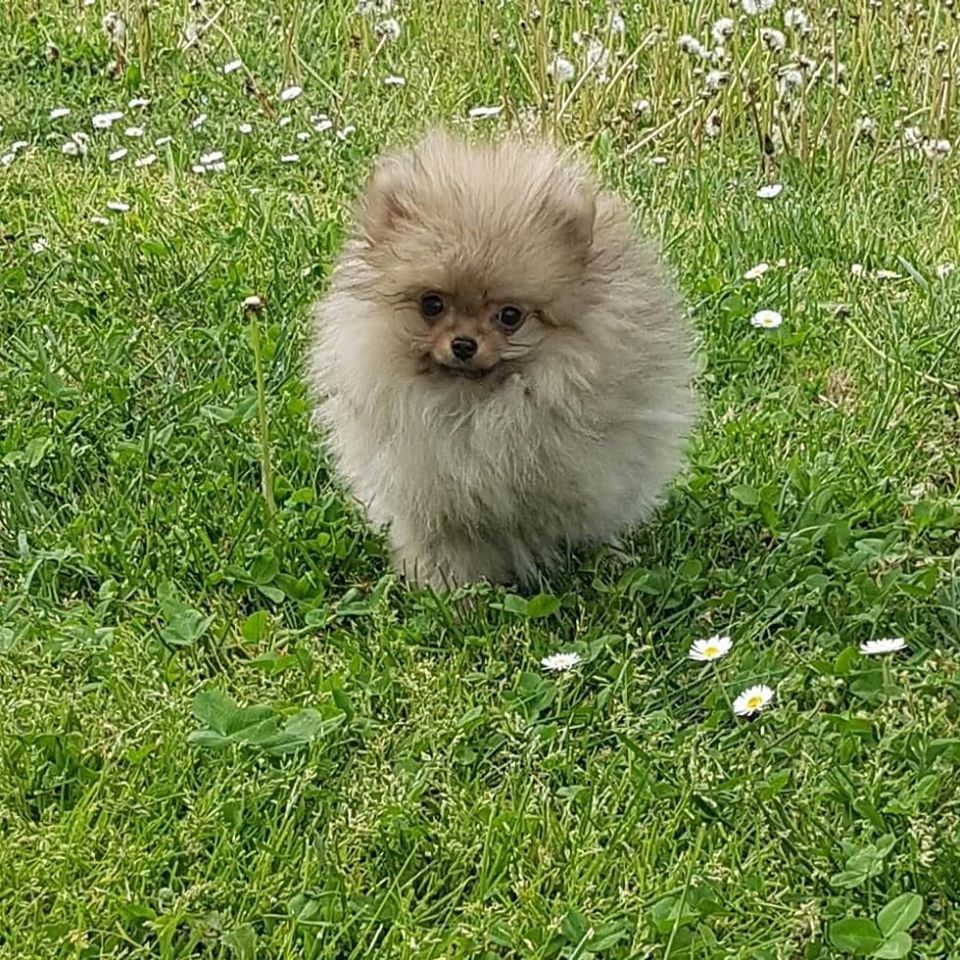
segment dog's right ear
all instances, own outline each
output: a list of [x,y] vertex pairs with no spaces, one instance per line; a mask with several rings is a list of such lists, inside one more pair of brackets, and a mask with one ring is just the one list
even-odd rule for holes
[[359,222],[365,239],[373,244],[382,242],[398,230],[403,224],[411,219],[411,208],[408,195],[413,163],[413,159],[410,154],[396,153],[382,157],[370,177],[361,202]]

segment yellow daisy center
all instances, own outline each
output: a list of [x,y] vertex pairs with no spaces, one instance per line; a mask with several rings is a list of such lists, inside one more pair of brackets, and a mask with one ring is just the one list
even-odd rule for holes
[[760,708],[764,702],[762,696],[758,695],[755,695],[747,699],[747,708],[752,711]]
[[709,645],[705,647],[703,652],[705,656],[709,658],[713,658],[719,654],[719,647],[715,645]]

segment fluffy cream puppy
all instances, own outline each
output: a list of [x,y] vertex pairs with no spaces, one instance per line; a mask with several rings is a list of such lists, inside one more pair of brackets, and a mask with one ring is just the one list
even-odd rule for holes
[[362,194],[355,227],[335,266],[328,294],[314,307],[308,381],[337,471],[378,528],[386,526],[397,568],[416,584],[445,587],[480,579],[501,582],[528,580],[572,546],[614,541],[650,516],[681,463],[683,443],[694,416],[690,354],[694,337],[667,274],[652,252],[634,236],[626,204],[599,189],[581,167],[548,146],[512,140],[475,145],[434,133],[411,149],[382,158]]

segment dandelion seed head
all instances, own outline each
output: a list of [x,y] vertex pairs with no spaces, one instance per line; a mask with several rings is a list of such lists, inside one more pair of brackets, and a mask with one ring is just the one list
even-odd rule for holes
[[609,31],[615,35],[621,35],[625,32],[626,24],[624,19],[620,12],[616,10],[612,10],[609,17],[608,26]]
[[399,21],[394,18],[388,18],[375,23],[374,34],[377,39],[392,42],[398,41],[401,35],[401,26]]
[[726,70],[712,69],[706,74],[704,82],[708,90],[713,91],[717,91],[726,85],[729,79],[729,74]]
[[109,11],[102,17],[101,24],[103,31],[106,35],[114,44],[118,45],[122,43],[126,32],[126,26],[123,20],[117,12],[113,11]]
[[792,7],[784,10],[783,20],[785,28],[799,32],[807,31],[808,23],[808,19],[806,13],[800,8],[796,7]]
[[695,37],[689,34],[681,34],[677,40],[677,45],[682,52],[702,58],[708,57],[709,53],[700,41]]
[[652,105],[651,100],[644,98],[633,101],[632,110],[635,116],[639,117],[647,115],[652,112]]
[[735,28],[735,23],[733,19],[729,17],[722,17],[714,22],[711,28],[711,35],[715,44],[719,47],[724,46],[727,41],[733,36]]
[[938,265],[935,272],[938,279],[943,280],[955,271],[956,265],[952,262],[947,261]]
[[553,59],[547,67],[547,74],[555,83],[560,84],[571,82],[575,78],[576,72],[574,65],[570,60],[563,56],[558,54]]
[[876,121],[872,118],[864,114],[859,117],[856,122],[854,128],[854,134],[856,139],[866,139],[873,140],[877,137],[878,126]]
[[741,0],[741,4],[742,8],[747,15],[754,16],[768,11],[773,7],[775,0]]
[[760,30],[760,37],[765,46],[772,52],[776,53],[782,51],[786,45],[786,39],[784,34],[780,31],[773,28],[765,27]]

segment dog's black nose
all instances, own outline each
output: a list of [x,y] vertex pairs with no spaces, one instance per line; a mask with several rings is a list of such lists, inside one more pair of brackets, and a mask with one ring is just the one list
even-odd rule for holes
[[469,337],[457,336],[451,342],[451,350],[455,358],[461,362],[465,362],[471,358],[477,353],[478,347],[477,341]]

